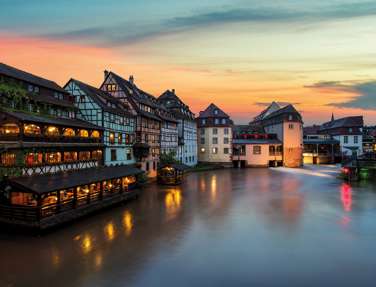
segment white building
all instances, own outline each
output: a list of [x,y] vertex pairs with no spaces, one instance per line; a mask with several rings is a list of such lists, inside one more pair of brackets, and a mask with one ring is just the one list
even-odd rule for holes
[[179,97],[175,94],[175,90],[166,90],[158,99],[159,103],[163,105],[173,114],[175,118],[178,122],[178,146],[176,156],[177,160],[186,165],[193,166],[197,164],[197,129],[195,120],[194,115],[190,110],[188,106],[183,103]]
[[359,155],[363,154],[363,128],[364,122],[362,116],[354,116],[350,117],[341,118],[336,120],[332,116],[332,120],[323,124],[319,131],[322,134],[328,134],[334,139],[339,140],[340,144],[341,151],[344,156]]
[[107,166],[116,165],[131,164],[135,163],[132,148],[135,138],[135,118],[118,99],[103,91],[77,80],[72,79],[65,85],[65,90],[75,97],[74,102],[79,111],[78,117],[88,122],[104,128],[104,164]]

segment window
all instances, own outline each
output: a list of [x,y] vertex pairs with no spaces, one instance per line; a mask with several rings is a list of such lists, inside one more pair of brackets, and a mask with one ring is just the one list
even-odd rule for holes
[[293,116],[291,115],[290,114],[288,118],[290,122],[291,121],[293,120]]
[[97,151],[93,151],[92,154],[92,159],[99,160],[103,159],[102,158],[102,151],[100,150],[95,150]]
[[344,143],[347,144],[348,142],[348,136],[344,136]]
[[89,160],[91,159],[90,152],[91,151],[82,151],[80,152],[79,153],[79,160]]
[[32,193],[16,192],[12,192],[11,195],[11,204],[14,205],[34,206],[38,205],[37,204],[37,201],[33,195]]
[[32,124],[26,124],[24,127],[24,134],[27,135],[39,135],[41,134],[41,130],[39,126]]
[[96,130],[94,130],[93,132],[92,130],[91,137],[94,138],[99,138],[100,136],[100,132]]
[[218,144],[218,138],[217,137],[213,137],[212,140],[212,144]]
[[206,119],[202,119],[201,121],[202,125],[205,125],[206,123]]
[[352,131],[352,128],[349,128],[349,133],[352,133],[353,129]]
[[224,144],[229,144],[229,139],[230,138],[226,137],[224,139]]
[[200,152],[201,150],[201,153],[205,153],[205,148],[201,148]]
[[77,152],[64,152],[64,162],[70,162],[77,161]]
[[294,129],[294,124],[289,124],[289,129]]
[[201,138],[200,141],[201,144],[205,144],[205,138]]
[[126,158],[127,160],[131,160],[132,158],[131,149],[127,149],[126,152]]
[[258,155],[262,154],[261,153],[261,146],[253,146],[253,154]]
[[87,130],[83,129],[82,128],[79,132],[79,136],[82,137],[89,137],[89,132]]
[[229,148],[224,148],[224,154],[229,154]]
[[49,152],[51,153],[46,153],[45,155],[45,159],[47,163],[60,163],[61,161],[61,153],[59,152]]
[[75,131],[71,128],[66,128],[65,130],[64,128],[63,136],[70,137],[74,137],[75,135]]
[[107,91],[111,91],[109,92],[113,91],[116,91],[117,87],[116,84],[108,84],[107,87]]
[[200,133],[201,135],[205,135],[205,129],[200,129]]
[[7,123],[9,124],[3,124],[0,128],[0,135],[18,135],[20,132],[19,126],[17,124],[11,123]]
[[358,144],[358,136],[354,136],[354,144]]
[[156,163],[157,162],[153,161],[153,170],[156,170]]
[[60,132],[59,134],[59,129],[57,127],[53,126],[49,126],[46,128],[45,135],[48,136],[59,136]]
[[1,154],[0,160],[1,166],[14,166],[16,163],[16,154],[14,153],[10,153],[9,152]]
[[269,146],[269,154],[270,156],[274,156],[275,154],[275,146]]
[[220,123],[218,118],[215,118],[214,124],[215,123],[217,125]]
[[226,119],[222,119],[221,123],[222,121],[222,124],[226,124]]
[[217,115],[219,111],[216,109],[215,111],[214,109],[214,114]]
[[229,134],[229,129],[227,128],[224,129],[224,134],[227,135]]
[[120,133],[118,133],[118,144],[122,144],[122,134]]
[[218,134],[218,129],[217,128],[213,128],[212,132],[213,130],[213,134],[216,134],[214,135]]
[[115,135],[112,131],[109,135],[109,143],[111,144],[115,144]]
[[116,149],[111,149],[111,161],[116,161],[117,160],[117,156]]
[[146,169],[145,167],[146,171],[149,171],[150,167],[150,166],[149,162],[146,162]]
[[217,154],[218,152],[218,148],[216,147],[214,148],[212,148],[212,152],[213,154]]

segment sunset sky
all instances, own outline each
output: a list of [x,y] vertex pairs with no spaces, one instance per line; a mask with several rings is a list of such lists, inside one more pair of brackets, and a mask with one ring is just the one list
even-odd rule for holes
[[336,117],[363,114],[367,124],[376,124],[376,1],[356,0],[215,0],[193,0],[187,1],[165,0],[140,0],[136,1],[120,0],[0,0],[0,61],[48,78],[64,85],[71,77],[99,86],[105,69],[114,71],[126,78],[132,74],[139,87],[157,96],[167,89],[175,88],[179,96],[197,113],[213,102],[230,114],[236,123],[246,123],[251,119],[271,101],[292,102],[302,114],[306,124],[319,123],[330,119],[332,111]]

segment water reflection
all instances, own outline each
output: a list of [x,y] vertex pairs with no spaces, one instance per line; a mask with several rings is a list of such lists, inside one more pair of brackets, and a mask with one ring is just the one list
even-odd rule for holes
[[217,196],[217,175],[213,174],[215,175],[212,175],[210,182],[211,190],[210,188],[211,201],[214,202],[216,200]]
[[166,210],[167,220],[171,220],[172,219],[177,215],[181,208],[182,198],[181,190],[177,187],[173,187],[175,188],[170,188],[166,191],[165,200],[165,204]]
[[89,234],[85,234],[82,239],[81,244],[81,248],[84,255],[85,253],[85,255],[91,252],[93,247],[92,240],[91,236]]
[[343,206],[344,211],[349,212],[351,212],[352,208],[352,193],[351,186],[348,184],[344,183],[341,188],[341,199]]
[[128,210],[124,212],[123,219],[123,227],[127,236],[128,236],[132,233],[133,227],[133,218],[131,213]]
[[114,224],[111,222],[110,222],[105,226],[104,230],[106,239],[108,240],[106,241],[110,241],[114,240],[116,233]]

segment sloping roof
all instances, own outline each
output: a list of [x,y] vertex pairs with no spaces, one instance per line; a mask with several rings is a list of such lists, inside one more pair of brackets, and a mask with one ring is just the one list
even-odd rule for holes
[[325,123],[321,126],[320,131],[332,129],[341,128],[359,127],[363,127],[364,123],[363,118],[363,116],[353,116],[351,117],[346,117],[331,121]]
[[280,140],[276,139],[233,139],[232,142],[234,144],[282,144],[282,142]]
[[170,111],[173,113],[175,117],[180,118],[192,120],[194,120],[194,115],[192,111],[190,110],[188,105],[184,104],[182,100],[177,96],[174,90],[170,91],[171,90],[167,90],[158,98],[158,102],[163,105]]
[[143,171],[132,166],[124,166],[120,166],[102,167],[70,171],[48,175],[25,176],[9,179],[9,183],[13,185],[18,186],[24,189],[32,192],[41,194],[51,192],[51,191],[62,190],[101,181],[124,177],[131,175],[135,175],[143,173]]
[[216,117],[220,117],[229,118],[229,115],[228,115],[222,110],[215,105],[216,104],[211,103],[204,111],[201,111],[198,118],[203,118]]
[[277,102],[273,101],[270,105],[257,116],[256,115],[255,120],[261,120],[265,118],[266,116],[275,111],[280,109],[281,107]]
[[276,117],[285,113],[295,113],[300,115],[300,114],[295,108],[293,105],[290,104],[286,106],[274,112],[273,112],[265,117],[264,119],[268,119]]
[[6,75],[6,76],[14,78],[33,84],[40,86],[57,91],[61,93],[67,94],[67,92],[61,87],[56,83],[52,81],[46,79],[32,74],[18,69],[10,66],[3,63],[0,63],[0,74]]
[[319,131],[321,126],[319,125],[315,125],[311,126],[307,126],[303,128],[303,134],[306,135],[314,135],[318,134]]
[[49,124],[62,126],[73,127],[93,129],[97,129],[101,130],[104,129],[100,127],[85,121],[78,119],[59,118],[55,117],[46,117],[38,115],[30,114],[21,112],[11,111],[2,111],[1,110],[0,115],[5,116],[9,115],[9,116],[17,119],[22,121],[26,121],[36,123]]
[[[72,79],[68,82],[72,82],[74,83],[88,96],[93,100],[104,110],[110,113],[112,113],[125,116],[133,116],[130,111],[126,110],[126,108],[122,102],[108,93],[99,89],[96,88],[90,85],[74,79]],[[108,106],[108,103],[112,104],[116,106],[116,108]]]

